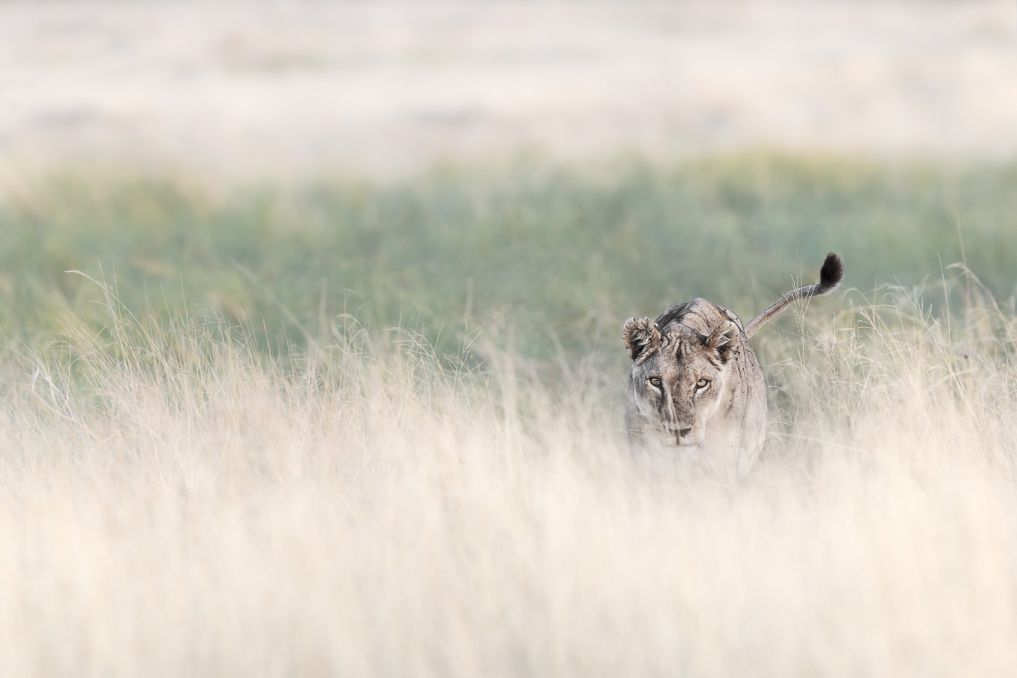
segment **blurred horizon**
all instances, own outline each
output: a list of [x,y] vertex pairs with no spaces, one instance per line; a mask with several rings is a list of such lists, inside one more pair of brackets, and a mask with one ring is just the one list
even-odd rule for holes
[[758,149],[891,159],[912,158],[967,162],[1013,158],[1017,151],[1017,86],[1017,7],[1001,2],[775,3],[713,3],[696,0],[679,3],[259,3],[1,3],[0,11],[0,189],[26,175],[73,167],[130,172],[178,172],[206,179],[287,179],[332,173],[381,179],[410,176],[436,165],[505,162],[521,156],[576,163],[608,163],[618,155],[663,160]]

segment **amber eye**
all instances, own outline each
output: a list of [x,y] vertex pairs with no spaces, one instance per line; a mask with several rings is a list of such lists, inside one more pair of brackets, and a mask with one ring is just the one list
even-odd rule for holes
[[704,378],[697,381],[696,386],[697,389],[705,389],[711,382],[707,379]]
[[649,380],[650,384],[654,386],[655,387],[660,388],[662,384],[661,378],[657,377],[651,377]]

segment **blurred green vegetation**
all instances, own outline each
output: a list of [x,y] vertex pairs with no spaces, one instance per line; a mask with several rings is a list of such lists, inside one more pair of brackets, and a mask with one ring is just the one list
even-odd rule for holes
[[671,303],[703,295],[747,317],[800,277],[811,282],[826,251],[840,252],[847,265],[846,285],[868,293],[882,283],[916,284],[940,278],[943,266],[963,260],[1003,300],[1014,297],[1017,282],[1017,163],[954,165],[865,161],[831,157],[742,154],[663,165],[629,159],[578,168],[533,160],[495,168],[443,168],[393,184],[324,178],[286,186],[205,187],[178,177],[51,176],[0,194],[0,333],[27,340],[59,331],[69,309],[100,329],[108,320],[100,287],[68,270],[79,270],[110,283],[122,303],[134,313],[217,318],[262,328],[267,348],[328,340],[339,313],[349,313],[371,328],[399,325],[420,329],[444,350],[453,350],[476,328],[537,358],[565,351],[617,350],[620,324],[629,315],[653,315]]

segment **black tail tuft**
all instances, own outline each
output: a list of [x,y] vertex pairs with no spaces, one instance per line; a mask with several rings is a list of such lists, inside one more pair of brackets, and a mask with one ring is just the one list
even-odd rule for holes
[[824,292],[832,289],[840,283],[843,277],[844,269],[841,259],[835,254],[831,252],[826,257],[822,266],[820,274],[820,286]]

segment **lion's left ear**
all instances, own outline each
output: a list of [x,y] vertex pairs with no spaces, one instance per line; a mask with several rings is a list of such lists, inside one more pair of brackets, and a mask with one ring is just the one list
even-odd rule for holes
[[657,350],[661,340],[660,332],[649,318],[643,317],[639,318],[631,318],[624,323],[623,330],[623,340],[634,362],[641,362],[651,355]]
[[736,354],[736,344],[735,339],[739,330],[736,325],[730,321],[724,321],[708,336],[701,337],[704,346],[708,349],[714,351],[720,360],[725,363]]

